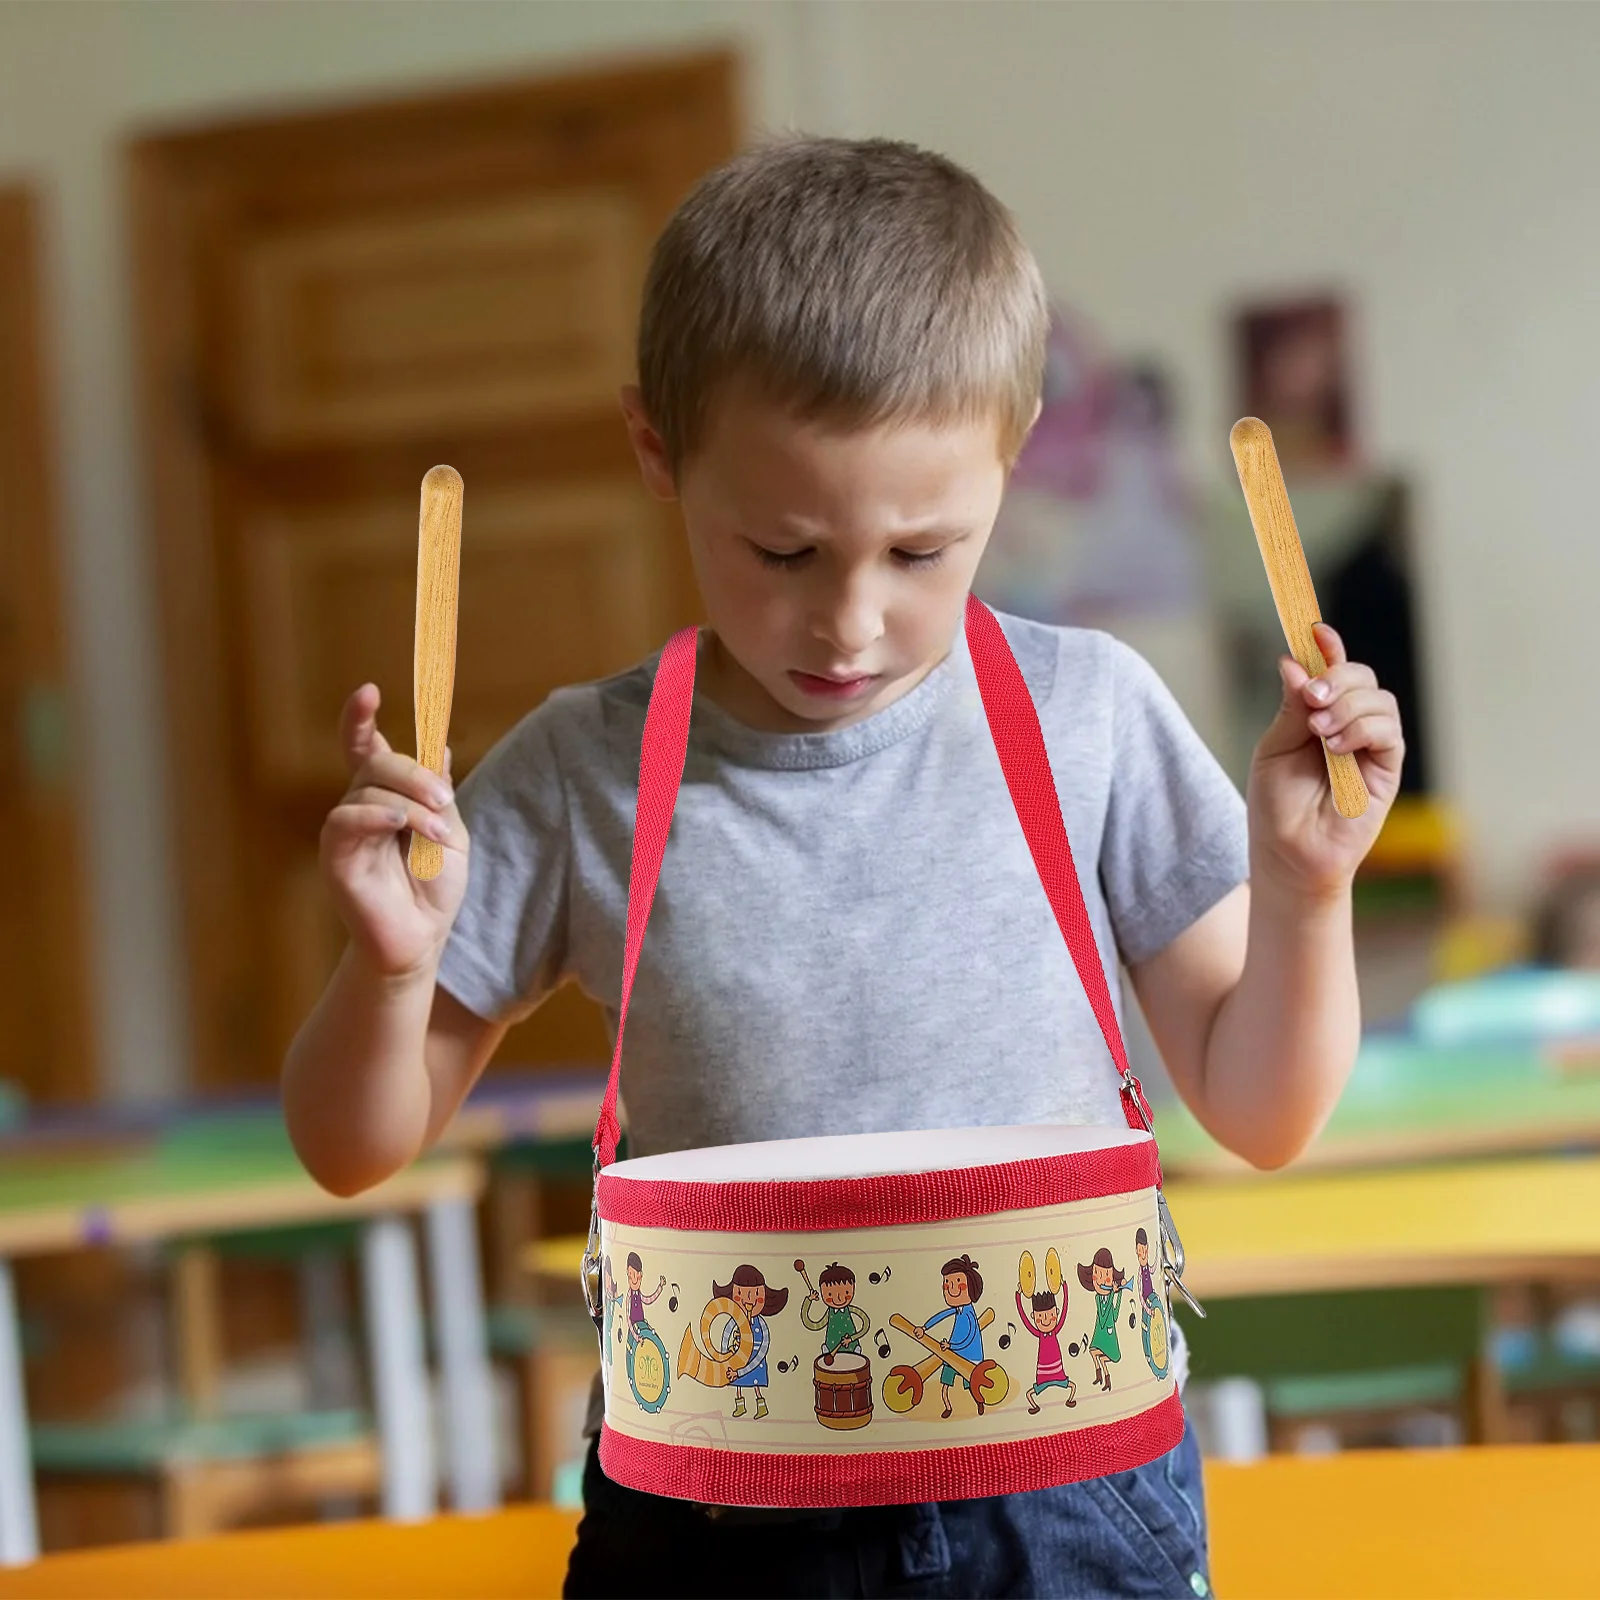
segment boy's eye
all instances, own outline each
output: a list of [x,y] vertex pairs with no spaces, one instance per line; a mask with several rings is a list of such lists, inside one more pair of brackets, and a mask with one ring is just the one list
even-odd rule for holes
[[803,563],[814,552],[809,548],[793,552],[781,552],[772,550],[751,542],[751,548],[763,565],[780,569],[791,569]]
[[917,568],[933,567],[943,559],[944,551],[942,547],[931,551],[916,551],[896,550],[892,552],[894,559],[903,566]]

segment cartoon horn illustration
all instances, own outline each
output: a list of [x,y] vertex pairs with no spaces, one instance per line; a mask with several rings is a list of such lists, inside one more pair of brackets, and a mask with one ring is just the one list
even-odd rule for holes
[[[720,1297],[711,1300],[703,1310],[699,1325],[700,1339],[697,1344],[692,1327],[685,1329],[678,1357],[677,1373],[709,1387],[725,1387],[743,1362],[742,1352],[750,1351],[754,1342],[747,1313],[732,1298]],[[715,1349],[711,1331],[716,1318],[722,1315],[730,1316],[736,1330],[736,1337],[727,1354],[711,1354]]]

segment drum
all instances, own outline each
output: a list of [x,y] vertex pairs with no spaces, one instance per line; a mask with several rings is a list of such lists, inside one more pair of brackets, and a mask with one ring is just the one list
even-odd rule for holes
[[872,1419],[872,1389],[869,1359],[858,1353],[840,1351],[833,1354],[831,1366],[826,1355],[818,1356],[814,1364],[815,1416],[823,1426],[838,1430],[851,1430],[865,1427]]
[[[627,1012],[684,763],[694,680],[695,632],[677,634],[663,651],[645,721],[616,1046],[595,1137],[595,1191],[582,1277],[592,1316],[603,1318],[600,1260],[633,1260],[681,1287],[685,1306],[661,1347],[661,1391],[647,1393],[639,1358],[630,1358],[627,1387],[607,1368],[600,1462],[610,1479],[636,1489],[716,1505],[812,1507],[906,1503],[1025,1491],[1132,1469],[1169,1452],[1183,1437],[1183,1410],[1166,1358],[1170,1289],[1182,1289],[1183,1251],[1164,1198],[1148,1103],[1127,1059],[1076,874],[1036,714],[996,618],[973,598],[965,619],[974,670],[1008,787],[1050,903],[1118,1071],[1125,1127],[1034,1125],[867,1133],[708,1147],[617,1161],[616,1100]],[[1056,1328],[1094,1318],[1094,1301],[1077,1287],[1084,1274],[1110,1266],[1118,1281],[1135,1272],[1140,1235],[1160,1245],[1156,1299],[1147,1324],[1147,1364],[1109,1389],[1080,1382],[1077,1405],[1029,1411],[1017,1401],[1034,1379],[1034,1354],[1013,1323],[1022,1288],[1056,1302]],[[848,1328],[868,1327],[884,1370],[882,1411],[874,1411],[868,1357],[845,1350],[811,1364],[810,1384],[795,1348],[829,1325],[834,1342]],[[680,1340],[676,1388],[666,1391],[665,1346]],[[834,1264],[813,1293],[804,1261]]]

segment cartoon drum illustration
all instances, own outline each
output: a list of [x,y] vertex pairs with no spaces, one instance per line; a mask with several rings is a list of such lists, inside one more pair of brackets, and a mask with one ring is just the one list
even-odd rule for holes
[[1159,1297],[1153,1296],[1142,1306],[1142,1340],[1146,1358],[1156,1378],[1163,1379],[1167,1376],[1170,1363],[1170,1354],[1167,1317]]
[[866,1426],[871,1420],[872,1412],[871,1374],[868,1360],[863,1354],[841,1351],[830,1355],[817,1356],[814,1365],[815,1412],[818,1422],[831,1429],[853,1429]]
[[665,1404],[670,1388],[667,1352],[661,1338],[648,1323],[636,1324],[637,1338],[629,1341],[626,1359],[627,1377],[635,1399],[643,1410],[651,1414],[658,1413]]

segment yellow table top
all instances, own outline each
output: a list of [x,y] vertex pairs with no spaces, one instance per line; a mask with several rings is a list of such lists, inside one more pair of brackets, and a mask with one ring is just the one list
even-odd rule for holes
[[[1515,1600],[1600,1595],[1600,1544],[1585,1533],[1600,1495],[1600,1446],[1541,1446],[1418,1452],[1362,1452],[1323,1458],[1276,1457],[1250,1466],[1209,1466],[1207,1476],[1216,1592],[1233,1600],[1432,1600]],[[283,1600],[522,1600],[559,1594],[577,1515],[544,1506],[520,1506],[480,1518],[444,1517],[413,1528],[372,1522],[243,1533],[188,1543],[120,1547],[52,1556],[29,1568],[0,1573],[0,1600]]]
[[1189,1260],[1184,1280],[1199,1298],[1431,1283],[1484,1283],[1509,1277],[1533,1279],[1586,1262],[1600,1262],[1600,1157],[1542,1158],[1306,1175],[1287,1173],[1233,1180],[1173,1181],[1165,1190]]
[[394,1211],[416,1211],[433,1202],[450,1199],[478,1200],[486,1183],[483,1160],[464,1153],[427,1157],[364,1193],[343,1199],[319,1187],[290,1152],[222,1150],[215,1153],[131,1152],[68,1158],[38,1153],[7,1158],[0,1173],[0,1255],[21,1256],[102,1244],[124,1244],[170,1238],[188,1233],[344,1220]]

